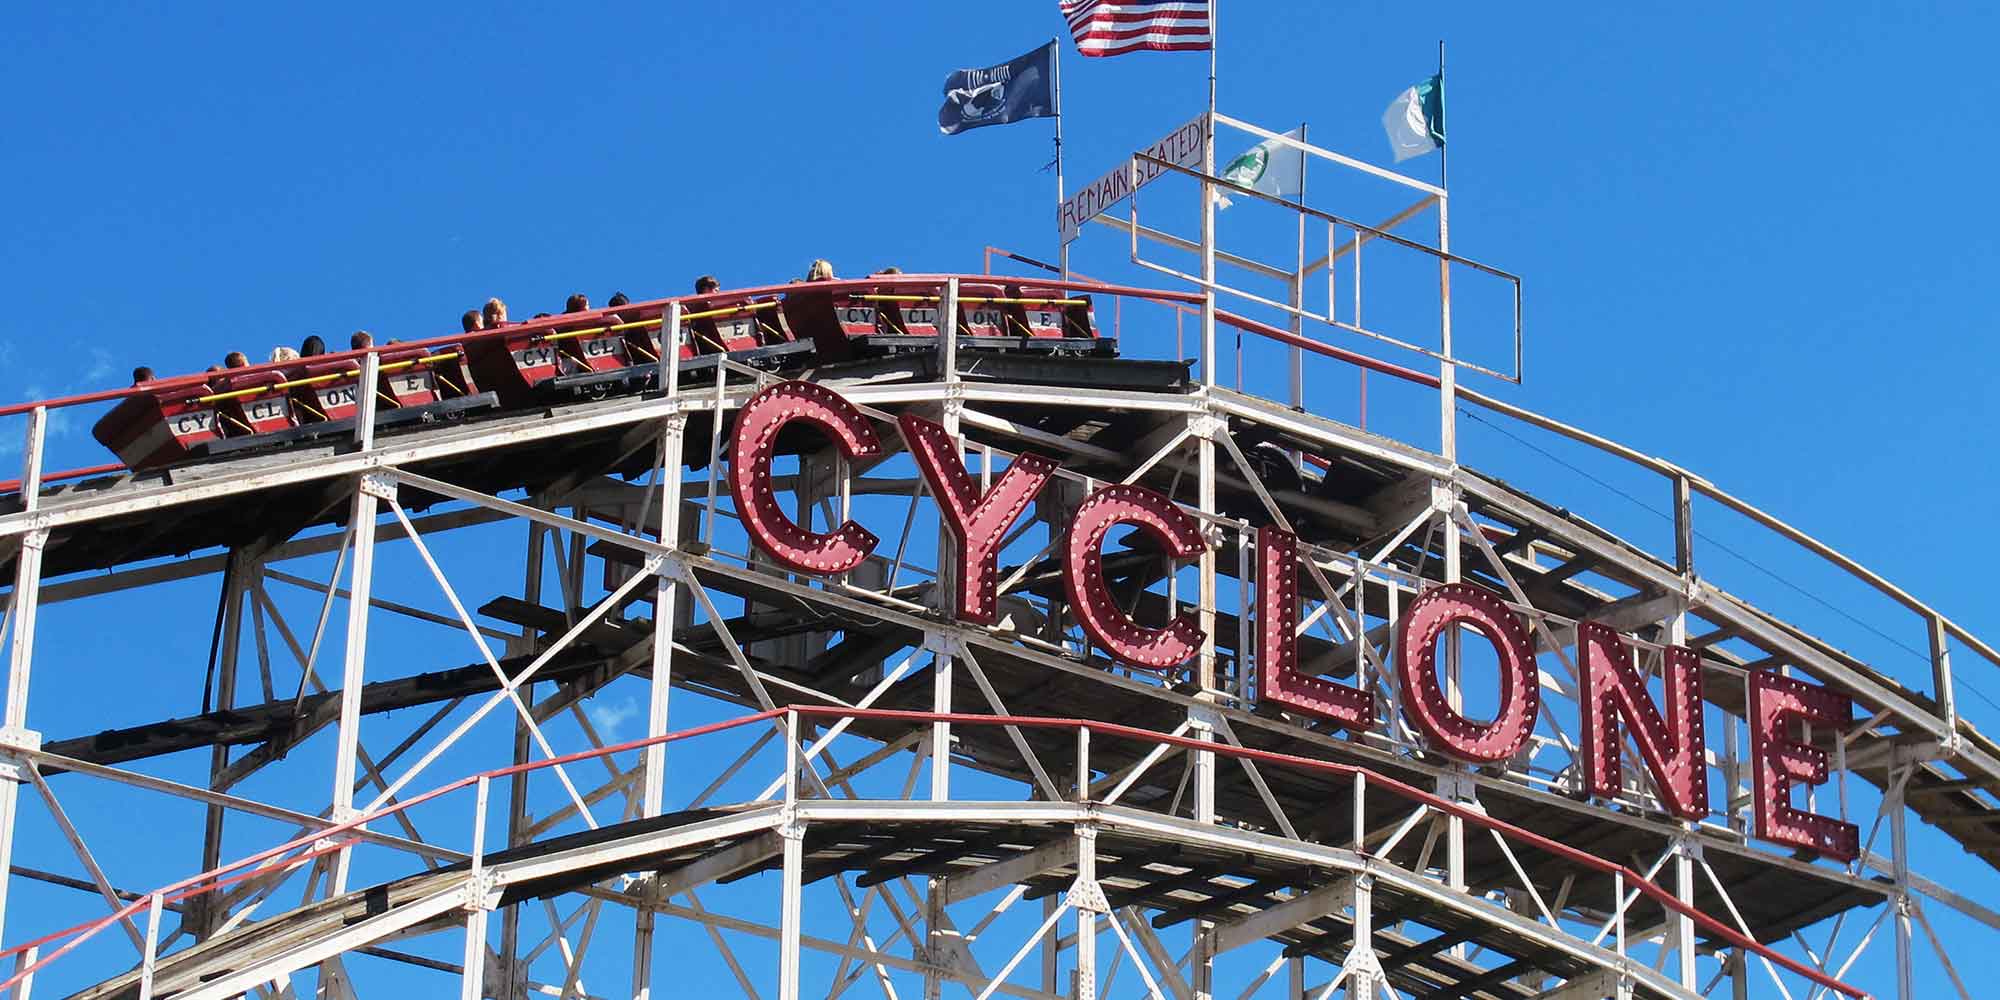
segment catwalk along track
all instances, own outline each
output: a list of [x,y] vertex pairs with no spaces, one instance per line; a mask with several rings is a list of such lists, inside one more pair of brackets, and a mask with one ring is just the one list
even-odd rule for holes
[[[1992,911],[1922,871],[1919,834],[2000,864],[2000,750],[1956,709],[1951,670],[1993,665],[1994,651],[1941,614],[1796,529],[1685,470],[1444,380],[1217,310],[1214,320],[1303,363],[1401,381],[1526,433],[1563,437],[1659,477],[1676,519],[1671,550],[1658,553],[1508,484],[1503,460],[1416,445],[1220,384],[1212,364],[1168,359],[1145,311],[1214,309],[1200,295],[1041,278],[899,275],[670,300],[282,366],[177,380],[9,411],[29,423],[28,471],[0,503],[11,640],[0,803],[7,834],[0,981],[13,996],[198,997],[331,995],[611,996],[701,993],[1020,996],[1558,998],[1969,994],[1932,932],[1932,910],[2000,928]],[[1695,510],[1726,509],[1902,607],[1933,668],[1912,679],[1763,611],[1699,570]],[[206,694],[201,711],[170,716],[118,694],[121,667],[66,654],[105,621],[127,618],[155,629],[148,682]],[[99,434],[131,468],[43,472],[50,414],[113,402]],[[96,704],[104,726],[42,732],[42,703]],[[745,317],[741,334],[696,325]]]

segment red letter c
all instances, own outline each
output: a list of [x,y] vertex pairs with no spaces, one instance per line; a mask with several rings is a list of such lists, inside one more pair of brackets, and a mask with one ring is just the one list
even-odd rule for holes
[[1177,615],[1165,628],[1147,628],[1136,623],[1118,607],[1104,579],[1101,545],[1112,527],[1122,523],[1136,525],[1164,546],[1171,555],[1185,560],[1199,554],[1204,546],[1196,521],[1165,496],[1142,487],[1117,485],[1100,488],[1080,504],[1071,522],[1064,559],[1066,592],[1072,609],[1087,636],[1118,659],[1135,666],[1163,670],[1183,663],[1198,651],[1206,637],[1189,614]]
[[874,550],[879,538],[850,519],[830,533],[818,533],[801,526],[785,514],[771,487],[771,466],[779,432],[793,420],[803,420],[824,430],[849,459],[879,456],[880,442],[868,420],[850,403],[831,390],[803,381],[788,381],[769,386],[752,397],[739,412],[731,449],[730,486],[741,520],[752,540],[780,563],[796,571],[821,574],[845,573],[861,563]]

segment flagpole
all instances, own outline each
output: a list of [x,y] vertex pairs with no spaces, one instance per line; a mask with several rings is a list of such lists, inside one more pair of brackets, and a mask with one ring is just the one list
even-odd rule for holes
[[[1204,172],[1212,175],[1214,171],[1214,151],[1217,80],[1217,54],[1219,46],[1219,0],[1210,0],[1208,13],[1210,34],[1207,87],[1207,115],[1208,147],[1204,155]],[[1213,203],[1212,196],[1205,201]],[[1212,212],[1207,214],[1212,218]]]
[[[1438,45],[1438,93],[1440,116],[1445,114],[1444,74],[1445,70],[1445,41],[1440,39]],[[1440,188],[1448,188],[1448,147],[1441,144],[1439,149],[1440,155]]]
[[1210,35],[1207,113],[1204,125],[1207,134],[1203,157],[1201,252],[1201,274],[1204,296],[1201,319],[1202,355],[1205,385],[1212,388],[1218,384],[1219,360],[1216,356],[1215,327],[1216,298],[1214,289],[1215,273],[1215,255],[1216,189],[1211,179],[1215,173],[1216,105],[1216,72],[1219,35],[1219,0],[1209,0]]
[[[1063,162],[1062,117],[1060,59],[1061,46],[1058,39],[1052,37],[1051,44],[1055,52],[1052,57],[1055,122],[1054,135],[1056,180],[1058,193],[1057,204],[1059,213],[1066,197]],[[1069,242],[1061,240],[1059,231],[1059,263],[1061,280],[1067,282],[1069,278]]]

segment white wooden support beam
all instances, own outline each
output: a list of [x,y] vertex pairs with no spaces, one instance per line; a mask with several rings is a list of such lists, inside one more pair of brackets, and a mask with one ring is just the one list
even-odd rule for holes
[[250,963],[178,995],[186,1000],[227,1000],[290,972],[328,960],[365,945],[388,938],[401,931],[423,923],[460,905],[463,899],[463,885],[450,885],[422,899],[405,904],[343,928],[340,932],[323,936],[285,949],[260,961]]
[[461,978],[461,1000],[484,1000],[486,994],[484,983],[487,925],[487,911],[483,908],[474,908],[467,914]]
[[999,862],[983,866],[963,874],[955,874],[949,881],[945,896],[946,904],[959,902],[998,888],[1019,883],[1036,874],[1078,863],[1078,845],[1075,839],[1066,837]]
[[1215,952],[1219,954],[1257,941],[1325,915],[1346,909],[1353,900],[1353,877],[1348,876],[1291,898],[1256,913],[1215,925]]
[[1075,1000],[1095,1000],[1097,987],[1097,962],[1098,910],[1089,905],[1079,905],[1075,898],[1085,886],[1096,893],[1096,827],[1087,823],[1078,823],[1075,828],[1074,842],[1077,849],[1077,871],[1076,888],[1070,892],[1068,901],[1077,916],[1075,971],[1076,981],[1071,994]]
[[1160,980],[1177,1000],[1193,1000],[1194,994],[1192,987],[1182,976],[1175,960],[1148,923],[1131,907],[1125,907],[1117,916],[1122,918],[1123,926],[1159,974]]
[[1631,996],[1629,985],[1622,983],[1619,976],[1609,970],[1599,970],[1579,977],[1572,978],[1562,985],[1535,995],[1531,1000],[1606,1000],[1613,997],[1622,1000]]
[[697,888],[758,864],[783,852],[783,839],[777,831],[769,831],[743,842],[701,858],[680,868],[660,875],[645,894],[661,901],[690,889]]
[[[661,572],[656,579],[653,615],[654,628],[648,710],[648,738],[658,738],[667,732],[672,679],[673,637],[680,599],[678,578],[670,572]],[[661,518],[659,539],[663,545],[677,545],[682,512],[680,468],[686,417],[677,413],[666,419],[661,435],[656,472],[661,478]],[[644,751],[643,816],[659,816],[663,810],[666,761],[666,744],[654,743]],[[678,355],[678,350],[669,346],[679,325],[663,326],[663,354]],[[670,317],[678,316],[679,302],[670,305]]]
[[804,824],[789,822],[780,831],[783,856],[778,1000],[798,1000],[801,957],[802,917],[801,907]]
[[[353,812],[356,761],[358,756],[362,688],[364,680],[378,499],[395,496],[395,483],[372,475],[357,478],[349,522],[353,533],[349,607],[330,818],[343,823]],[[335,857],[330,895],[345,893],[351,851],[343,848]],[[372,403],[362,410],[358,428],[372,427],[368,419],[373,411]],[[374,356],[370,354],[364,366],[364,376],[372,376]],[[361,392],[361,398],[372,400],[373,392]]]
[[[17,574],[13,600],[9,656],[9,670],[4,715],[4,727],[0,727],[0,745],[38,751],[41,735],[26,728],[27,696],[30,677],[37,597],[40,584],[42,554],[49,534],[45,530],[31,532],[24,536],[16,558]],[[0,777],[0,926],[4,926],[7,904],[7,884],[15,840],[15,825],[21,782]],[[38,449],[38,434],[31,434],[29,445]]]

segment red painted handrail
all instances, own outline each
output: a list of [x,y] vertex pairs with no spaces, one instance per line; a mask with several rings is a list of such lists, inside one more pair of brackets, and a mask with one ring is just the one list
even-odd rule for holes
[[[671,297],[511,323],[504,328],[451,334],[395,343],[394,349],[424,348],[481,341],[498,337],[574,325],[618,313],[650,316],[662,312],[669,303],[725,297],[756,296],[804,291],[833,292],[864,290],[883,284],[943,284],[951,278],[990,284],[997,276],[970,274],[896,274],[806,283],[786,283]],[[19,415],[40,407],[55,409],[116,399],[168,389],[205,384],[211,373],[205,372],[153,380],[138,385],[0,406],[0,417]],[[1034,284],[1075,291],[1193,303],[1201,302],[1201,295],[1084,281],[1035,278]],[[366,348],[315,356],[319,362],[352,359],[391,348],[387,343]],[[261,363],[229,370],[234,376],[296,365],[297,361]]]

